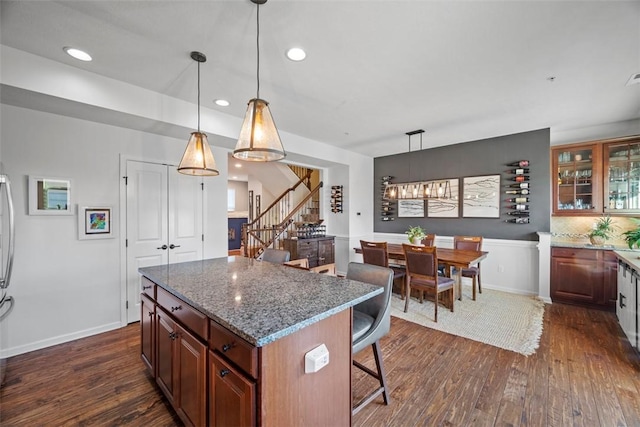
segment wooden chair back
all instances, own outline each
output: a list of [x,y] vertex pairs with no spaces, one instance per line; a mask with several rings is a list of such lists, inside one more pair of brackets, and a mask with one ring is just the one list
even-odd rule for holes
[[376,265],[383,267],[389,267],[387,247],[387,242],[372,242],[360,240],[363,258],[363,263],[367,264]]
[[421,244],[425,246],[435,246],[435,241],[436,235],[434,234],[428,234],[421,240]]
[[306,269],[309,269],[309,263],[308,258],[302,258],[294,260],[293,260],[283,263],[288,266],[293,266]]
[[481,236],[454,236],[454,249],[467,250],[471,250],[480,251],[482,247],[482,243],[483,239]]
[[438,270],[437,267],[437,248],[434,246],[418,246],[403,243],[403,251],[405,255],[406,265],[406,275],[412,277],[429,281],[437,281]]
[[329,263],[331,264],[326,264],[315,267],[308,269],[312,272],[320,274],[325,274],[333,276],[336,276],[336,270],[335,263]]

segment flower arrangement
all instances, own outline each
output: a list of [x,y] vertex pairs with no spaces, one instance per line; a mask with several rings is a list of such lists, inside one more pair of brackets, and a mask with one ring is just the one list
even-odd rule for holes
[[424,229],[420,226],[412,226],[404,233],[408,235],[408,240],[413,244],[420,244],[420,241],[425,237],[426,233]]
[[636,218],[630,218],[637,224],[636,228],[622,233],[623,236],[630,249],[633,249],[633,247],[640,248],[640,220]]
[[610,239],[617,228],[617,226],[613,223],[613,219],[608,215],[604,215],[597,220],[594,224],[593,228],[588,235],[592,244],[597,245],[602,245],[606,240]]

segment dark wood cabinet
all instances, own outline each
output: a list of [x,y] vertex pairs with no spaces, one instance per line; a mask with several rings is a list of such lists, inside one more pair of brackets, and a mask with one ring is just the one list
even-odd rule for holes
[[156,374],[155,369],[155,305],[153,301],[144,294],[141,294],[141,322],[141,357],[146,367],[154,378]]
[[296,259],[307,258],[309,261],[309,267],[316,267],[322,265],[335,263],[334,249],[335,251],[335,241],[334,236],[327,236],[323,237],[318,237],[302,239],[283,239],[283,248],[290,252],[292,260]]
[[251,426],[256,425],[255,396],[256,383],[248,378],[221,357],[211,350],[209,356],[209,415],[210,425],[219,426]]
[[617,292],[617,263],[615,255],[610,251],[604,250],[554,247],[551,253],[551,298],[554,302],[558,302],[588,306],[610,310],[614,310]]
[[156,382],[172,405],[176,404],[174,396],[174,386],[175,382],[174,377],[176,370],[174,366],[176,324],[169,315],[162,310],[158,310],[156,314],[156,364],[157,368],[156,377]]

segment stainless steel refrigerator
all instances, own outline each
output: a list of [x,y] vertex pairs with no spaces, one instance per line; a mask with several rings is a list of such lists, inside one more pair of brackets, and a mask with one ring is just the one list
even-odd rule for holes
[[3,355],[5,354],[7,345],[8,324],[7,320],[11,313],[15,305],[15,298],[9,295],[15,243],[14,209],[11,192],[11,184],[8,176],[2,173],[2,166],[0,163],[0,253],[1,257],[0,268],[0,389],[5,380],[6,360]]

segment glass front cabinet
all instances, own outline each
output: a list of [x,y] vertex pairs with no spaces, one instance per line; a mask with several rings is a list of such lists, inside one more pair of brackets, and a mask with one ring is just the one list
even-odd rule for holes
[[607,171],[604,191],[605,199],[604,212],[609,213],[637,213],[640,209],[640,139],[623,142],[605,144],[604,149],[605,171]]
[[588,143],[553,147],[552,155],[553,215],[566,216],[613,214],[629,214],[638,215],[640,211],[640,136],[634,136],[609,140],[595,141]]
[[553,188],[554,203],[553,210],[554,214],[593,215],[602,212],[601,159],[599,145],[589,144],[591,145],[576,145],[568,147],[560,147],[552,150],[553,168],[555,184]]

